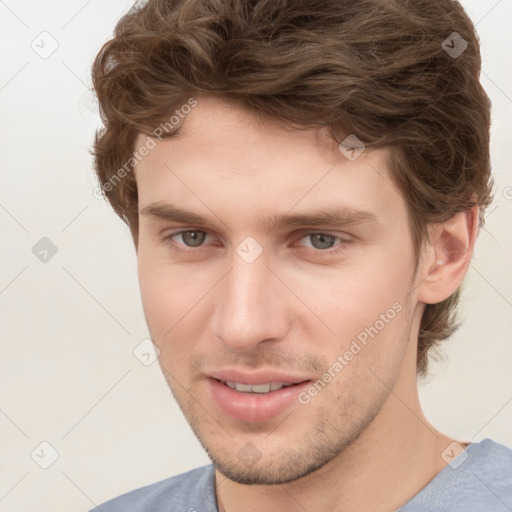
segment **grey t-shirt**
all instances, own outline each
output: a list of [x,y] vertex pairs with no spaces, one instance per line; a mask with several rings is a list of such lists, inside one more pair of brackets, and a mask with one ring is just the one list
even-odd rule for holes
[[[410,500],[396,511],[401,512],[512,512],[512,449],[488,439],[484,439],[480,442],[471,444],[445,467],[432,481]],[[218,512],[215,496],[214,477],[214,469],[212,465],[207,465],[135,490],[107,502],[90,512]]]

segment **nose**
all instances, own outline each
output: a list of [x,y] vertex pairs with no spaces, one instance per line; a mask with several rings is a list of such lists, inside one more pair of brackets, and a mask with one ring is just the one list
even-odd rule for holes
[[212,321],[213,334],[220,338],[234,350],[243,351],[250,350],[263,341],[276,341],[284,337],[289,327],[285,299],[282,295],[282,285],[268,268],[266,259],[261,256],[255,261],[248,263],[234,253],[232,268],[218,288],[218,298]]

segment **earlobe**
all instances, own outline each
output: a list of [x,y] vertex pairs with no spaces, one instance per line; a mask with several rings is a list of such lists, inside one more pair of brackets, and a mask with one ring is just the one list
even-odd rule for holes
[[418,286],[418,300],[426,304],[435,304],[443,301],[455,292],[462,282],[468,270],[478,232],[479,210],[477,205],[465,212],[457,213],[446,222],[433,226],[431,240],[424,249],[422,259],[424,268],[420,274],[423,279]]

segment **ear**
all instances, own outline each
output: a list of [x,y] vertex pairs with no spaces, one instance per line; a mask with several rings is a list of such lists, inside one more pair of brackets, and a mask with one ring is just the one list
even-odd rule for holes
[[429,234],[429,241],[423,249],[421,263],[421,268],[418,274],[420,281],[418,288],[418,301],[428,304],[435,304],[443,301],[455,292],[462,282],[469,268],[479,228],[479,207],[476,205],[465,212],[457,213],[446,222],[433,225]]

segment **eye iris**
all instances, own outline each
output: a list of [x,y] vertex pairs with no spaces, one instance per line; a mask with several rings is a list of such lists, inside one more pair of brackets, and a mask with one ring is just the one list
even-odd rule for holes
[[[321,233],[316,234],[310,235],[312,242],[314,247],[318,249],[327,249],[331,247],[334,242],[336,237],[332,235]],[[320,247],[319,247],[314,243],[318,241],[320,242]]]
[[[331,247],[335,241],[336,236],[323,233],[316,233],[316,234],[309,235],[314,247],[318,249],[327,249]],[[203,242],[205,237],[205,233],[200,231],[188,231],[181,234],[186,245],[193,247],[200,246]]]
[[190,246],[195,247],[199,246],[204,240],[205,233],[204,232],[196,231],[190,231],[182,233],[183,240],[186,244]]

